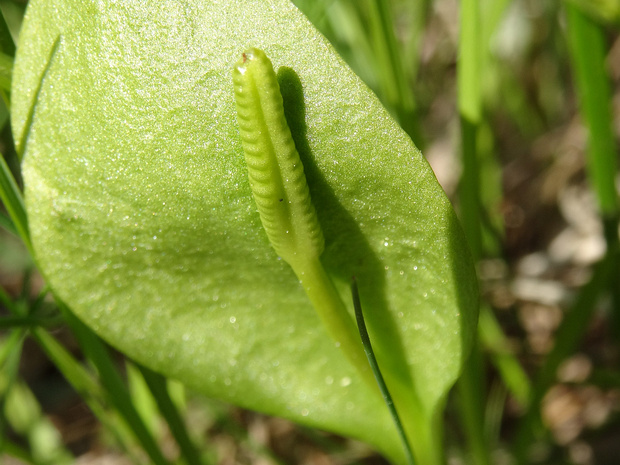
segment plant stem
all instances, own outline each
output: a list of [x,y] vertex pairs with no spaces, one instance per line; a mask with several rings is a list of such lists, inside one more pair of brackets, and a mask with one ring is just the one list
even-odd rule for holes
[[[364,352],[358,331],[352,317],[323,267],[318,257],[304,257],[304,259],[293,260],[289,263],[298,277],[329,335],[343,352],[369,387],[378,395],[382,395]],[[441,431],[442,409],[438,407],[435,413],[426,411],[416,395],[415,389],[409,384],[404,384],[389,371],[384,373],[385,380],[396,403],[399,407],[402,420],[407,437],[416,438],[412,445],[416,463],[422,465],[437,465],[442,463]]]
[[368,364],[353,320],[340,296],[318,258],[309,258],[302,261],[297,261],[290,264],[296,274],[328,333],[366,382],[373,390],[377,391],[376,381]]
[[351,289],[357,323],[364,350],[379,388],[386,404],[389,410],[404,448],[407,459],[408,465],[414,465],[415,462],[411,448],[397,411],[387,386],[382,375],[372,348],[371,342],[366,328],[357,285],[357,280],[353,278]]

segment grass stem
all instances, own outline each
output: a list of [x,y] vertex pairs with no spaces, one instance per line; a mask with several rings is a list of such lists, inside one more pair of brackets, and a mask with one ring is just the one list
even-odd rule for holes
[[397,411],[388,388],[385,382],[377,362],[366,327],[360,300],[356,278],[354,278],[351,285],[351,290],[355,312],[356,319],[364,350],[375,378],[384,400],[396,427],[399,437],[402,441],[407,459],[407,463],[411,465],[415,464],[413,453]]

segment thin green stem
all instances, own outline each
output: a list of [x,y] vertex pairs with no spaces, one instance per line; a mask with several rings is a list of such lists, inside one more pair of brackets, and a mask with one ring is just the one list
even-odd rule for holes
[[378,75],[381,91],[388,105],[395,112],[400,125],[418,145],[421,140],[421,135],[415,120],[415,98],[404,72],[400,48],[395,34],[390,3],[382,0],[369,0],[367,3],[369,23],[369,32],[378,66]]
[[31,337],[35,340],[48,357],[99,420],[108,432],[110,432],[123,451],[131,456],[135,454],[129,439],[127,424],[121,423],[119,418],[113,410],[108,410],[106,406],[108,404],[102,387],[91,373],[84,368],[53,336],[41,328],[35,328],[30,331]]
[[[593,189],[596,194],[604,228],[604,233],[608,249],[618,247],[618,224],[620,212],[615,182],[618,169],[616,140],[613,129],[612,96],[606,64],[606,56],[608,47],[603,27],[571,4],[566,4],[567,32],[574,72],[576,88],[579,99],[581,116],[589,133],[586,157],[589,179]],[[620,287],[617,281],[610,283],[613,309],[612,326],[616,339],[620,340]],[[616,265],[616,274],[620,273],[620,265]]]
[[366,357],[359,340],[359,336],[353,320],[340,296],[318,258],[311,258],[307,260],[290,263],[293,269],[297,275],[305,291],[312,303],[328,333],[363,378],[367,385],[376,391],[377,387],[371,370],[366,361]]
[[62,311],[68,324],[78,340],[85,354],[97,369],[99,373],[101,382],[109,395],[109,399],[124,418],[154,464],[159,465],[169,465],[157,443],[140,417],[114,364],[107,349],[101,340],[68,309],[63,303],[59,301],[59,307]]
[[376,359],[366,327],[360,300],[356,278],[354,278],[351,285],[351,290],[352,296],[358,328],[364,350],[378,386],[394,422],[399,436],[403,444],[408,464],[413,465],[415,464],[413,453],[397,411],[387,386],[382,375]]
[[[482,58],[480,8],[479,0],[462,0],[460,8],[460,28],[458,75],[458,105],[460,116],[463,165],[459,195],[462,224],[475,261],[482,257],[482,243],[480,187],[480,168],[478,164],[477,137],[482,115],[481,79]],[[483,373],[481,367],[481,355],[479,347],[476,343],[457,383],[460,418],[473,462],[482,465],[490,463],[484,431],[484,417],[482,413],[484,404]]]
[[21,193],[10,171],[10,170],[3,157],[0,154],[0,199],[4,205],[20,237],[26,246],[31,255],[34,256],[29,234],[27,217],[25,207]]
[[615,175],[617,171],[617,152],[612,123],[611,94],[605,59],[607,48],[604,31],[602,27],[587,17],[571,4],[566,4],[568,30],[568,37],[573,65],[577,90],[580,102],[580,112],[589,131],[587,157],[589,177],[597,196],[601,212],[604,217],[618,217],[618,202],[615,184]]
[[480,310],[478,332],[480,342],[482,348],[488,351],[492,362],[499,372],[504,383],[507,388],[522,408],[526,408],[530,404],[531,388],[531,384],[527,375],[509,346],[507,339],[500,325],[488,304],[483,304]]
[[157,403],[160,411],[166,420],[170,429],[178,444],[184,458],[188,465],[202,465],[203,461],[201,460],[199,451],[194,444],[190,437],[180,413],[171,398],[165,378],[161,375],[140,364],[136,364]]

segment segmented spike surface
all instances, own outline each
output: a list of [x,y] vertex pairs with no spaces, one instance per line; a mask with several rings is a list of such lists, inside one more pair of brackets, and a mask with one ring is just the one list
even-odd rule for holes
[[318,258],[324,249],[324,239],[310,195],[303,167],[284,114],[282,97],[272,63],[262,50],[251,48],[246,51],[233,70],[233,78],[239,128],[251,187],[264,229],[277,254],[294,267],[293,262],[307,258]]

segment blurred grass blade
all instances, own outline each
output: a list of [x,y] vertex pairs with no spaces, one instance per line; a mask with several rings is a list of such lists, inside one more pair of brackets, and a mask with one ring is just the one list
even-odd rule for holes
[[[4,412],[4,407],[8,393],[17,379],[20,359],[22,352],[24,338],[22,331],[14,331],[5,339],[0,341],[0,412]],[[4,423],[0,420],[0,433],[4,427]],[[0,440],[6,438],[1,433]]]
[[[618,168],[616,139],[613,131],[612,98],[610,84],[606,66],[607,44],[603,27],[571,4],[566,4],[567,31],[577,90],[580,103],[580,112],[589,133],[586,159],[590,182],[596,194],[603,222],[605,237],[608,249],[615,249],[618,245],[618,222],[620,215],[618,204],[618,196],[615,182]],[[616,263],[616,280],[611,284],[613,308],[612,321],[613,332],[616,340],[620,341],[620,270],[620,263]]]
[[[0,1],[0,11],[9,31],[9,34],[14,44],[18,43],[19,34],[24,17],[26,6],[26,2],[6,1]],[[10,44],[6,52],[9,54]]]
[[590,180],[598,199],[599,206],[604,217],[616,218],[618,214],[618,203],[615,185],[615,178],[617,171],[617,151],[613,131],[610,84],[605,62],[607,47],[603,28],[572,5],[567,3],[566,10],[568,37],[581,113],[589,132],[587,158]]
[[[485,17],[481,17],[479,0],[464,0],[461,5],[461,38],[459,44],[458,80],[463,168],[459,193],[461,218],[475,260],[482,258],[485,250],[501,251],[501,242],[497,231],[501,226],[501,220],[496,213],[501,197],[501,179],[497,171],[493,148],[493,138],[488,128],[482,125],[482,99],[481,78],[485,71],[486,43],[490,38],[508,4],[504,1],[490,10],[485,9]],[[480,313],[479,332],[480,341],[490,352],[491,360],[499,372],[505,385],[522,406],[528,404],[530,392],[529,380],[516,358],[506,348],[506,339],[493,313],[487,306],[483,306]],[[473,453],[478,462],[488,462],[490,458],[481,456],[489,449],[485,446],[484,429],[484,417],[470,408],[461,409],[462,414],[475,416],[475,418],[464,419]],[[463,376],[460,382],[460,397],[462,402],[484,406],[482,377],[478,380],[472,372]],[[475,372],[482,373],[476,366],[482,362],[472,362],[469,367]],[[484,180],[484,195],[481,191],[481,181]],[[466,396],[473,396],[468,401]]]
[[152,435],[145,425],[132,402],[131,398],[121,377],[116,369],[107,349],[99,338],[86,326],[79,320],[72,313],[63,303],[58,303],[67,322],[80,344],[85,354],[97,369],[102,383],[109,395],[109,399],[124,418],[148,455],[155,465],[169,465]]
[[126,381],[132,402],[151,434],[155,437],[159,437],[160,416],[157,407],[156,402],[145,380],[138,367],[134,363],[125,360]]
[[617,0],[566,0],[567,4],[582,11],[582,13],[591,17],[592,19],[602,21],[618,24],[620,24],[620,2]]
[[122,449],[128,453],[131,449],[128,439],[126,427],[120,423],[114,414],[107,411],[105,407],[106,403],[105,394],[100,385],[91,374],[84,369],[80,362],[73,357],[55,338],[45,331],[39,328],[31,331],[31,335],[47,356],[73,388],[77,392],[100,422],[105,426],[105,430],[111,434]]
[[2,228],[15,236],[19,237],[19,234],[13,223],[10,218],[6,216],[3,212],[0,211],[0,228]]
[[0,88],[8,93],[11,89],[12,75],[13,63],[13,59],[5,53],[0,53]]
[[[408,2],[406,5],[409,11],[409,15],[411,18],[411,24],[407,39],[403,48],[404,63],[405,75],[410,77],[410,79],[415,79],[417,75],[420,64],[420,48],[425,32],[430,9],[432,3],[431,0],[417,0],[414,2]],[[411,93],[415,98],[415,94]]]
[[3,12],[0,12],[0,52],[11,57],[15,56],[16,47],[4,14]]
[[484,362],[480,348],[476,345],[473,349],[456,386],[456,390],[459,415],[466,439],[469,452],[467,463],[475,463],[479,465],[487,465],[491,464],[487,444],[484,424],[485,398],[485,378],[483,370]]
[[367,0],[370,31],[374,54],[377,60],[377,69],[381,92],[387,105],[395,114],[401,126],[418,146],[421,142],[421,135],[415,120],[415,99],[403,67],[401,52],[395,33],[393,17],[389,2],[382,0]]
[[141,365],[137,364],[138,367],[156,401],[160,411],[166,420],[170,429],[178,444],[187,465],[203,465],[200,455],[198,450],[190,438],[181,415],[172,400],[169,393],[166,380],[163,376]]
[[20,315],[18,308],[4,288],[0,286],[0,302],[8,311],[14,315]]
[[0,455],[7,445],[7,422],[5,418],[5,405],[10,391],[16,380],[19,366],[19,361],[22,353],[24,332],[20,330],[16,330],[11,332],[8,337],[0,339]]
[[32,245],[30,241],[27,217],[23,200],[21,193],[4,158],[0,155],[0,199],[4,205],[19,235],[33,257]]
[[459,204],[461,221],[473,256],[476,261],[480,260],[482,253],[482,217],[479,188],[480,184],[479,180],[480,174],[477,153],[477,124],[473,123],[462,114],[460,119],[461,129],[462,173],[459,188]]
[[7,364],[10,357],[16,357],[19,359],[21,352],[21,342],[24,336],[24,330],[16,330],[9,333],[8,337],[3,337],[0,341],[0,371],[4,371],[6,362]]
[[371,41],[369,37],[367,27],[364,23],[361,8],[362,2],[348,2],[336,1],[327,8],[327,17],[331,30],[331,37],[336,44],[340,44],[341,53],[351,66],[368,86],[376,90],[379,85],[377,58],[374,54]]
[[531,388],[530,381],[516,357],[512,354],[510,349],[507,345],[507,341],[501,327],[493,314],[491,309],[486,305],[482,305],[479,317],[479,336],[481,343],[489,352],[493,363],[497,368],[506,387],[522,408],[526,408],[530,402]]
[[103,393],[101,388],[91,375],[90,376],[77,360],[53,337],[43,329],[38,328],[31,331],[31,335],[48,357],[55,365],[75,390],[85,401],[92,408],[92,399],[98,399],[100,403],[103,399]]
[[482,64],[481,28],[479,0],[462,0],[460,9],[461,17],[460,25],[461,29],[459,38],[458,83],[458,105],[460,116],[470,123],[476,125],[481,122],[481,88],[480,84],[482,72],[481,68]]
[[[475,261],[481,260],[482,252],[481,207],[479,185],[479,171],[477,149],[477,133],[481,120],[482,109],[480,79],[482,72],[480,10],[479,0],[462,0],[460,6],[460,24],[458,74],[458,106],[460,117],[462,162],[463,168],[460,184],[459,199],[461,219],[466,236]],[[460,418],[472,462],[481,465],[488,465],[490,461],[484,430],[484,389],[483,359],[478,344],[475,344],[457,384],[457,396]]]
[[487,438],[488,447],[492,449],[494,445],[501,443],[501,433],[508,391],[503,383],[499,380],[495,380],[491,384],[487,398],[487,403],[484,414],[485,418],[485,435]]
[[473,256],[478,261],[481,257],[481,220],[479,186],[479,169],[477,159],[477,130],[481,120],[481,91],[480,84],[482,60],[481,49],[479,0],[462,0],[460,9],[461,15],[458,70],[458,106],[461,122],[461,137],[463,165],[459,195],[462,222]]
[[11,74],[12,75],[13,58],[15,55],[15,44],[10,32],[8,25],[5,19],[4,14],[0,13],[0,95],[8,108],[10,108]]

